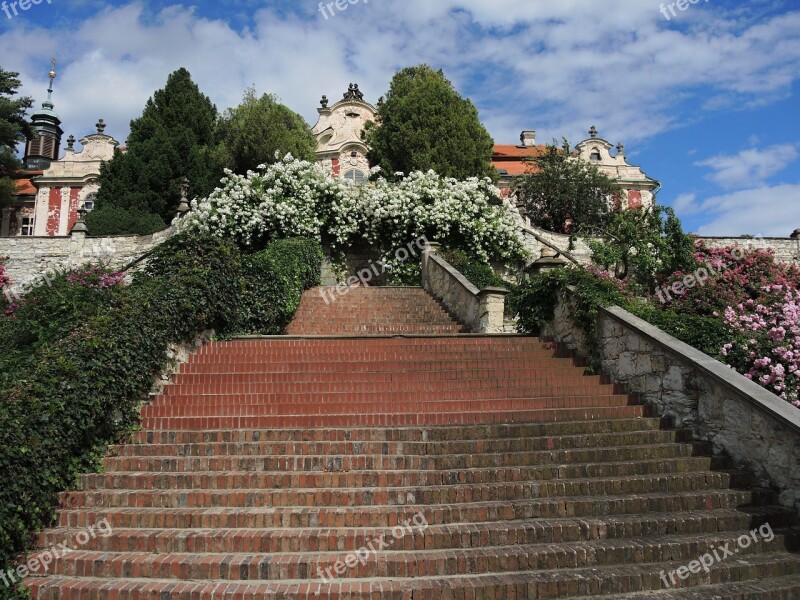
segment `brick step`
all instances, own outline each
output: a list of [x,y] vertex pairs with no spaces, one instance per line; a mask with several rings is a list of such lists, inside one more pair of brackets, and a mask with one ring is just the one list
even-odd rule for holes
[[[63,508],[178,508],[187,507],[214,508],[271,507],[275,508],[338,507],[357,509],[374,506],[435,505],[477,502],[494,502],[498,503],[532,500],[534,509],[541,512],[534,518],[559,517],[569,514],[592,516],[622,512],[629,514],[633,507],[646,506],[650,508],[634,512],[656,511],[665,513],[671,505],[681,510],[692,510],[698,507],[691,502],[702,501],[707,508],[728,508],[751,502],[753,498],[752,491],[721,489],[708,484],[698,490],[686,489],[677,494],[668,489],[663,492],[639,492],[638,496],[617,495],[612,488],[603,496],[585,496],[582,491],[576,496],[541,496],[538,491],[548,484],[500,483],[476,485],[453,485],[369,490],[363,489],[273,490],[235,489],[219,490],[126,490],[76,491],[59,494]],[[563,513],[566,509],[574,512]]]
[[377,346],[370,348],[349,348],[281,347],[256,348],[245,351],[201,354],[192,362],[196,364],[218,363],[229,364],[240,362],[261,362],[267,360],[286,362],[300,362],[321,361],[332,359],[341,362],[351,362],[368,359],[376,361],[391,360],[408,360],[412,361],[427,360],[442,360],[449,361],[467,359],[486,361],[507,358],[523,359],[527,358],[545,361],[553,361],[564,360],[554,357],[555,350],[542,347],[514,345],[499,349],[495,347],[475,347],[451,348],[447,346],[432,347],[418,346]]
[[756,511],[752,506],[754,495],[751,491],[725,490],[712,493],[692,492],[681,494],[649,494],[632,497],[579,498],[493,502],[478,501],[445,505],[415,506],[409,505],[367,506],[352,508],[316,506],[306,507],[248,507],[136,508],[94,506],[85,508],[64,506],[59,513],[59,526],[86,527],[105,518],[113,528],[199,528],[352,527],[392,527],[422,512],[429,524],[437,524],[512,521],[530,519],[596,518],[612,516],[725,509],[738,509],[747,512]]
[[390,413],[397,415],[426,413],[489,410],[512,411],[526,411],[552,409],[567,409],[636,406],[636,402],[626,395],[607,395],[520,397],[493,395],[488,390],[466,398],[421,398],[405,401],[401,400],[406,394],[381,394],[376,397],[351,394],[336,396],[307,394],[298,396],[270,394],[260,395],[232,395],[219,397],[229,402],[208,401],[206,397],[195,398],[194,405],[191,397],[176,397],[182,401],[176,405],[154,405],[144,406],[141,411],[142,418],[175,417],[208,417],[294,415],[371,415],[377,413]]
[[242,352],[266,349],[288,349],[292,350],[311,349],[321,352],[331,352],[341,349],[356,351],[364,351],[377,347],[384,348],[393,347],[400,348],[417,347],[422,349],[441,348],[451,348],[455,350],[466,348],[487,348],[497,350],[512,347],[524,347],[556,349],[559,345],[536,337],[520,334],[474,334],[454,336],[413,336],[405,338],[376,338],[356,339],[340,338],[330,339],[310,337],[263,336],[219,341],[204,346],[196,352],[197,357],[213,354],[225,355],[231,352]]
[[800,596],[800,575],[790,575],[783,577],[740,582],[728,582],[711,585],[694,586],[688,589],[673,588],[660,591],[650,591],[643,593],[624,594],[617,596],[616,600],[711,600],[734,599],[759,600],[798,600]]
[[303,427],[387,427],[485,424],[489,423],[544,422],[579,420],[602,420],[644,417],[644,408],[640,406],[616,406],[612,407],[502,411],[498,409],[469,412],[462,409],[452,413],[415,413],[397,414],[393,412],[365,414],[307,415],[292,414],[269,416],[188,417],[156,417],[143,419],[141,425],[145,429],[180,430],[296,428]]
[[436,457],[480,453],[518,452],[586,448],[594,447],[598,448],[691,442],[691,433],[686,430],[643,430],[617,433],[601,433],[547,437],[514,437],[436,441],[347,441],[343,440],[327,441],[270,441],[173,443],[169,444],[157,443],[121,445],[113,446],[110,450],[111,457],[137,456],[141,457],[150,456],[172,457],[179,456],[223,456],[230,457],[241,456],[260,457],[287,455],[304,456],[308,455],[367,456],[371,455]]
[[382,382],[355,381],[323,382],[273,382],[251,383],[242,382],[220,383],[171,384],[165,387],[164,392],[156,401],[161,404],[168,404],[177,401],[177,397],[195,397],[200,398],[223,395],[286,395],[319,394],[336,397],[340,394],[400,393],[414,396],[453,393],[476,393],[483,390],[492,392],[506,391],[520,395],[524,393],[551,396],[558,394],[586,393],[593,392],[603,395],[623,393],[623,386],[590,381],[584,381],[577,377],[560,381],[537,381],[533,379],[503,380],[428,381]]
[[[198,454],[194,457],[209,460],[240,462],[244,465],[253,465],[262,470],[288,471],[370,470],[374,468],[380,469],[403,470],[408,468],[424,470],[486,468],[524,466],[558,466],[564,468],[573,468],[583,464],[654,460],[659,461],[681,458],[687,459],[696,456],[695,447],[689,444],[664,443],[640,446],[586,447],[545,450],[525,450],[491,453],[475,453],[432,456],[410,455],[350,455],[310,454],[299,456],[295,454],[275,455],[258,454],[235,456],[221,454],[215,456],[209,451],[203,452],[202,445],[198,445]],[[153,458],[168,460],[187,459],[191,456],[168,456],[158,455]],[[712,459],[706,458],[710,465]]]
[[[725,510],[638,515],[575,520],[563,519],[431,525],[414,535],[397,539],[389,550],[481,548],[492,546],[510,546],[526,544],[559,544],[582,541],[626,539],[638,537],[696,535],[748,531],[769,522],[777,534],[788,520],[796,522],[797,516],[790,509],[775,508],[755,515],[738,510]],[[350,550],[364,547],[384,534],[391,535],[391,528],[356,527],[352,528],[192,529],[115,528],[108,536],[98,535],[81,544],[77,539],[84,530],[59,527],[40,534],[39,546],[45,548],[65,542],[67,546],[84,550],[115,552],[132,551],[143,552],[190,553],[216,552],[257,553],[332,551]]]
[[[632,476],[624,478],[560,478],[531,482],[525,469],[500,469],[494,478],[491,470],[468,471],[400,473],[389,475],[384,473],[342,474],[336,473],[294,476],[283,474],[249,472],[237,473],[141,473],[81,475],[82,490],[88,494],[104,491],[113,496],[125,492],[151,490],[214,492],[222,490],[262,490],[265,495],[280,496],[281,501],[305,505],[309,496],[317,497],[328,492],[337,494],[346,506],[360,505],[373,499],[380,502],[382,498],[420,497],[425,498],[429,495],[435,501],[435,493],[443,495],[485,493],[484,487],[496,488],[502,486],[507,493],[509,484],[519,484],[529,489],[514,492],[513,498],[525,497],[540,498],[583,495],[592,496],[664,492],[679,492],[730,488],[732,475],[722,472],[686,472]],[[458,486],[460,490],[451,490],[450,486]],[[503,501],[509,497],[501,494]]]
[[186,431],[142,430],[131,433],[131,444],[110,446],[110,453],[122,453],[126,448],[154,444],[180,444],[296,441],[301,442],[350,441],[423,442],[502,439],[526,437],[547,439],[560,436],[623,433],[661,430],[661,420],[654,418],[634,418],[630,419],[591,420],[544,423],[521,422],[459,426],[440,426],[428,428],[395,428],[357,427],[337,428],[327,427],[311,429],[307,428],[295,429],[287,428],[263,430],[253,429],[231,429]]
[[[69,598],[132,600],[216,600],[235,598],[257,598],[266,600],[323,598],[327,599],[374,600],[376,592],[382,600],[406,600],[418,597],[433,600],[460,598],[544,599],[582,597],[620,597],[625,593],[661,590],[664,585],[660,574],[684,565],[670,563],[646,564],[575,569],[509,572],[498,574],[466,576],[450,576],[435,573],[401,581],[383,578],[364,581],[336,579],[329,582],[287,581],[265,583],[196,581],[179,582],[175,580],[76,578],[51,577],[25,580],[38,600],[65,600]],[[800,581],[800,558],[784,553],[769,553],[742,556],[715,564],[707,574],[690,575],[685,584],[726,584],[735,580],[740,587],[744,581],[752,581],[757,588],[763,578],[783,578],[787,581]]]
[[[488,382],[507,384],[511,386],[517,385],[521,382],[534,382],[538,384],[549,385],[564,383],[582,383],[594,385],[602,385],[611,383],[607,377],[584,375],[582,367],[571,367],[555,373],[551,370],[539,370],[529,369],[516,371],[512,370],[496,371],[489,369],[466,373],[455,370],[443,371],[382,371],[353,373],[348,375],[347,382],[359,384],[400,384],[408,382],[453,384],[463,382],[467,384]],[[299,385],[312,383],[337,384],[343,381],[340,373],[317,373],[304,371],[291,373],[287,372],[227,374],[196,374],[180,373],[175,375],[165,389],[168,392],[179,386],[205,385],[211,387],[230,383],[287,385],[295,383]]]
[[[525,462],[519,459],[473,459],[468,463],[461,461],[440,462],[420,457],[363,457],[359,458],[315,457],[301,463],[296,459],[277,461],[245,456],[173,458],[167,457],[106,459],[108,473],[131,472],[177,473],[192,471],[258,473],[270,473],[270,469],[287,465],[294,467],[294,474],[283,471],[273,471],[291,479],[304,478],[311,481],[338,473],[339,477],[374,477],[376,473],[385,472],[387,477],[412,471],[430,471],[435,472],[464,470],[479,471],[521,470],[532,478],[544,480],[561,479],[578,479],[590,477],[619,477],[709,471],[714,463],[710,457],[672,458],[666,459],[662,458],[634,461],[589,463],[571,465],[561,464],[528,466],[508,464]],[[738,472],[728,472],[734,483],[739,484]],[[474,478],[479,474],[466,471],[465,477]]]
[[350,361],[318,358],[314,357],[307,360],[288,360],[284,361],[265,359],[261,362],[249,360],[242,360],[226,363],[215,362],[203,363],[191,362],[181,366],[181,373],[222,374],[245,373],[275,373],[303,371],[307,372],[336,373],[365,373],[378,372],[383,373],[395,371],[410,370],[430,371],[479,369],[515,369],[551,367],[554,375],[560,370],[571,369],[575,366],[570,363],[548,364],[549,360],[566,360],[562,359],[497,357],[490,360],[481,360],[469,356],[452,360],[415,358],[414,357],[380,360],[374,360],[368,356]]
[[[424,548],[425,537],[414,524],[402,526],[372,541],[381,553],[364,552],[364,563],[345,570],[341,576],[352,580],[377,577],[410,578],[421,575],[469,575],[551,569],[575,569],[636,563],[689,562],[714,549],[739,550],[737,543],[738,533],[675,535],[657,539],[641,538],[546,544],[499,546],[490,554],[483,548],[429,550]],[[52,561],[48,571],[43,565],[38,574],[73,575],[88,577],[123,577],[190,580],[211,580],[258,581],[321,579],[329,570],[328,578],[336,577],[335,564],[346,559],[351,550],[280,553],[268,555],[240,553],[170,553],[158,554],[129,551],[113,554],[78,549]],[[736,553],[743,557],[784,550],[788,542],[784,535],[773,533],[772,541],[768,543],[757,535],[748,548]],[[385,550],[406,537],[412,537],[414,550]]]

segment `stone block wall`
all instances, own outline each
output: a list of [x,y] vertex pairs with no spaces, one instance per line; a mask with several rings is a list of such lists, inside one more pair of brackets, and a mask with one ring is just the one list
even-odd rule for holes
[[[605,373],[626,386],[628,393],[637,394],[656,416],[672,418],[677,426],[690,429],[696,441],[711,442],[716,453],[730,456],[737,466],[755,475],[760,484],[779,490],[781,504],[800,510],[800,410],[711,357],[676,339],[619,307],[600,310],[597,326],[597,359]],[[579,351],[587,348],[583,335],[570,320],[569,300],[561,299],[552,322],[547,324],[543,333]]]
[[114,268],[122,268],[137,259],[172,235],[172,229],[145,236],[125,236],[94,238],[78,233],[64,237],[22,237],[0,238],[0,257],[5,257],[6,272],[14,283],[16,289],[33,283],[49,273],[71,269],[90,262],[103,262]]

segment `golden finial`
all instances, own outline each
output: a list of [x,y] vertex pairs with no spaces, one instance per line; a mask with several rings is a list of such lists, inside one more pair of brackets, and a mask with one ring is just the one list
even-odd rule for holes
[[55,72],[56,64],[56,58],[52,56],[51,61],[51,70],[49,73],[49,77],[52,81],[56,76],[56,70]]

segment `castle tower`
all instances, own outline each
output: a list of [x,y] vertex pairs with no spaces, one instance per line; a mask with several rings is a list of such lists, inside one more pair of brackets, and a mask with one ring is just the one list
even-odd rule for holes
[[32,116],[32,125],[36,133],[35,137],[27,142],[23,161],[26,169],[33,170],[42,170],[48,168],[51,162],[57,160],[59,155],[61,138],[63,131],[60,126],[62,122],[55,112],[52,101],[53,81],[56,76],[56,61],[53,57],[51,70],[49,74],[50,82],[47,99],[42,105],[41,109],[37,110]]

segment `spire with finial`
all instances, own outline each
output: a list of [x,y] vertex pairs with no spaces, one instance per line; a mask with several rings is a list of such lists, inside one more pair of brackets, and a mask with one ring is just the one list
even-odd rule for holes
[[27,169],[46,169],[52,161],[57,160],[63,131],[60,126],[62,122],[54,110],[54,106],[52,101],[53,83],[57,75],[56,70],[56,60],[54,56],[51,60],[51,68],[48,74],[49,84],[47,91],[47,99],[42,103],[41,108],[31,115],[31,124],[36,134],[34,138],[28,141],[23,161]]
[[97,133],[99,134],[103,134],[106,127],[106,125],[103,119],[101,117],[96,125]]
[[592,139],[597,138],[598,134],[598,132],[595,126],[593,125],[592,125],[589,131],[589,134]]
[[616,147],[617,150],[620,155],[624,155],[624,144],[623,146],[622,142],[619,142]]
[[74,150],[74,144],[76,140],[74,136],[72,134],[68,137],[67,141],[67,145],[69,150]]

